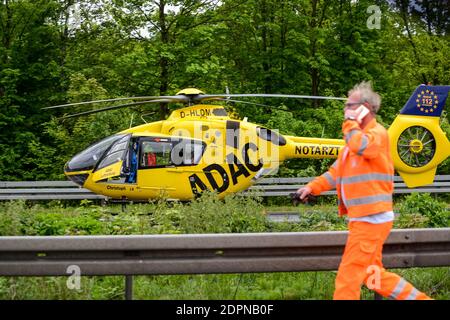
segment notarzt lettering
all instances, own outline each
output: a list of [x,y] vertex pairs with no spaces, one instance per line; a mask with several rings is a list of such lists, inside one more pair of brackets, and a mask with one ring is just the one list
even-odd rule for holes
[[295,149],[295,154],[306,155],[311,155],[330,156],[336,156],[337,158],[339,151],[340,147],[321,146],[317,146],[311,145],[309,146],[296,146]]

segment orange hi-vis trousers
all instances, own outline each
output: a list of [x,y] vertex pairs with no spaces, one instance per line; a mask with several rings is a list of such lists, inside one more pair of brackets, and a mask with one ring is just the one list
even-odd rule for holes
[[344,253],[340,264],[335,282],[334,300],[360,300],[360,289],[363,282],[370,289],[375,291],[382,296],[392,299],[403,300],[427,300],[431,298],[419,291],[413,286],[405,280],[396,274],[387,271],[383,268],[382,261],[382,247],[392,228],[393,223],[389,222],[378,224],[356,221],[349,222],[349,233]]

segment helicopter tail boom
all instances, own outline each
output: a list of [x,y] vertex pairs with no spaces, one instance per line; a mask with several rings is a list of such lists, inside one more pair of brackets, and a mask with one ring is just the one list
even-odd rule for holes
[[331,158],[337,158],[339,152],[343,147],[345,145],[345,141],[340,139],[328,139],[304,137],[286,136],[287,142],[285,147],[284,152],[280,152],[280,156],[284,156],[284,160],[286,159],[299,158],[314,158],[318,159]]

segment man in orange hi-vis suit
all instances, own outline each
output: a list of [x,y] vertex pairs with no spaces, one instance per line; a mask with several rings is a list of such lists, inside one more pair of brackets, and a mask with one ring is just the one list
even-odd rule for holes
[[405,300],[422,300],[430,298],[399,276],[384,269],[382,263],[382,247],[389,234],[393,224],[394,216],[392,202],[394,168],[390,153],[389,141],[386,129],[376,122],[375,115],[380,106],[381,100],[379,95],[373,91],[370,83],[362,82],[349,91],[348,98],[344,111],[346,116],[342,127],[346,144],[339,154],[338,158],[326,173],[318,177],[297,191],[299,198],[304,200],[309,194],[318,195],[322,192],[336,188],[338,197],[339,215],[347,215],[349,222],[349,233],[343,256],[338,271],[335,283],[334,299],[343,300],[353,300],[360,299],[360,287],[364,282],[369,289],[374,290],[381,295],[392,299]]

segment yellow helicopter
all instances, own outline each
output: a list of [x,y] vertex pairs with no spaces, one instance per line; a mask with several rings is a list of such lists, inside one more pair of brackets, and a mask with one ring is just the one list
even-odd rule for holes
[[[69,115],[65,118],[149,103],[174,102],[187,103],[187,107],[175,110],[166,120],[143,124],[120,132],[92,145],[69,160],[64,167],[67,178],[85,188],[113,199],[146,200],[164,197],[168,199],[191,200],[205,190],[215,190],[221,198],[229,194],[245,190],[260,178],[276,171],[283,161],[294,158],[336,158],[345,144],[344,140],[288,136],[250,122],[246,118],[237,121],[229,117],[224,106],[200,103],[210,100],[236,101],[229,98],[241,97],[268,97],[346,100],[345,98],[271,94],[205,94],[198,89],[187,88],[172,96],[122,98],[75,103],[50,107],[45,109],[93,103],[131,100],[135,102]],[[391,144],[391,151],[397,172],[401,175],[408,187],[420,186],[432,183],[438,165],[450,155],[450,142],[440,127],[439,120],[450,90],[450,86],[419,85],[388,130]]]

